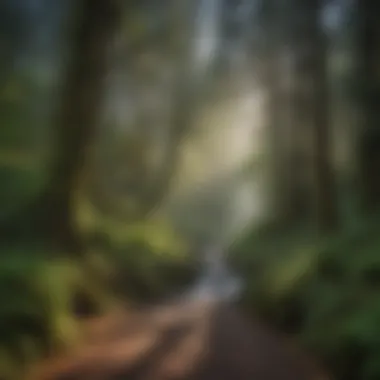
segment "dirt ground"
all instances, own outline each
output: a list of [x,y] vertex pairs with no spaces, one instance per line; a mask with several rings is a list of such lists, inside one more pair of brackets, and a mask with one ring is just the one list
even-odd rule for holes
[[82,345],[65,357],[51,359],[41,364],[30,376],[31,380],[173,380],[327,380],[331,379],[321,368],[291,343],[257,322],[248,321],[233,307],[225,304],[206,302],[195,302],[150,308],[138,311],[120,311],[108,316],[87,321],[83,327],[83,331],[86,337]]

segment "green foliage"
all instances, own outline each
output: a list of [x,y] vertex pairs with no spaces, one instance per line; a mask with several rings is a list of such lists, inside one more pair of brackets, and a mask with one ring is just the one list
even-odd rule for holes
[[48,260],[41,253],[41,249],[25,246],[14,248],[10,248],[1,253],[0,276],[0,359],[0,377],[7,379],[18,379],[27,368],[29,364],[44,355],[55,350],[68,349],[80,339],[80,331],[75,312],[75,297],[80,292],[85,293],[97,306],[99,310],[106,308],[105,298],[99,290],[99,285],[87,274],[82,265],[72,261],[60,259]]
[[[127,224],[103,220],[102,228],[96,232],[102,238],[100,243],[107,254],[107,261],[112,268],[109,276],[114,283],[116,289],[127,293],[129,299],[145,300],[151,298],[163,297],[192,280],[195,274],[196,267],[188,255],[187,246],[174,232],[169,223],[159,219],[150,219],[140,222]],[[96,244],[100,244],[97,239]]]
[[143,220],[127,223],[123,221],[118,221],[110,217],[103,215],[84,197],[78,197],[78,204],[76,217],[78,228],[84,236],[88,237],[90,243],[96,250],[100,249],[106,252],[111,261],[116,260],[118,266],[123,265],[131,275],[141,277],[141,281],[155,284],[150,288],[157,291],[161,289],[160,284],[166,289],[167,275],[167,268],[191,268],[191,264],[186,242],[175,232],[171,223],[162,218],[151,217]]
[[46,182],[46,172],[32,163],[36,157],[20,152],[7,152],[0,149],[0,181],[2,185],[0,189],[0,219],[1,221],[12,216],[23,208],[36,197],[43,188]]
[[43,144],[48,141],[50,134],[48,123],[45,116],[37,116],[33,110],[36,100],[42,99],[40,95],[42,86],[23,73],[12,72],[6,82],[0,88],[0,180],[1,184],[0,193],[0,221],[12,216],[26,206],[42,189],[46,182],[47,177],[46,168],[50,162],[42,162],[46,158],[47,147]]
[[296,234],[291,237],[272,236],[272,239],[257,235],[246,238],[236,247],[233,262],[247,277],[247,289],[243,301],[247,308],[257,311],[280,327],[292,331],[296,330],[306,345],[326,360],[339,379],[352,379],[371,380],[380,378],[380,353],[379,349],[380,341],[380,239],[377,234],[379,220],[361,224],[337,237],[317,242],[301,240]]
[[[21,377],[28,364],[48,353],[69,349],[81,339],[81,333],[78,322],[78,298],[96,312],[103,312],[119,301],[118,295],[124,300],[147,300],[168,295],[179,286],[187,284],[194,277],[195,267],[188,260],[186,245],[174,232],[170,224],[162,220],[152,219],[137,223],[126,223],[104,216],[83,200],[79,200],[76,205],[76,223],[80,233],[88,238],[89,250],[80,262],[67,259],[66,252],[49,252],[46,247],[35,246],[30,242],[24,242],[22,246],[2,247],[0,255],[0,378],[15,380]],[[4,218],[15,212],[16,208],[24,209],[32,194],[39,192],[44,180],[25,169],[27,175],[21,176],[25,162],[21,163],[19,170],[4,169],[3,173],[6,178],[3,199],[8,195],[7,203],[16,207],[9,210]],[[90,237],[95,235],[103,238],[92,241]],[[3,167],[7,169],[8,159]]]
[[[187,283],[194,277],[194,268],[187,259],[186,247],[173,232],[169,225],[161,221],[153,220],[129,225],[103,220],[102,241],[96,240],[85,257],[81,262],[65,259],[65,255],[58,255],[30,245],[5,249],[1,252],[0,277],[0,377],[11,380],[20,378],[30,363],[48,353],[69,349],[80,341],[81,333],[77,312],[78,295],[84,297],[99,314],[107,310],[118,302],[118,296],[128,296],[129,301],[141,301],[168,295],[179,286]],[[111,289],[119,293],[112,293]]]

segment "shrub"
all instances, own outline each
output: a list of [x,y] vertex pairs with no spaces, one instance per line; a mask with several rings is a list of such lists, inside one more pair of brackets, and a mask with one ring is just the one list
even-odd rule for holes
[[242,272],[246,279],[246,290],[243,299],[244,306],[249,310],[253,310],[288,332],[296,332],[308,347],[325,359],[336,374],[338,379],[352,379],[371,380],[380,378],[380,323],[380,243],[380,239],[376,232],[380,221],[375,220],[369,223],[363,224],[343,233],[339,236],[322,241],[305,240],[296,234],[292,236],[274,236],[266,238],[252,234],[241,241],[233,251],[233,263]]

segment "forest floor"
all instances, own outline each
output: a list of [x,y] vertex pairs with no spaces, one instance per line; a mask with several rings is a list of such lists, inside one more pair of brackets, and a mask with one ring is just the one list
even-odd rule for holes
[[74,380],[85,379],[108,380],[112,379],[145,380],[323,380],[329,379],[312,361],[305,358],[293,345],[258,322],[253,323],[245,319],[237,309],[230,305],[221,303],[196,301],[153,307],[132,311],[122,310],[104,317],[89,320],[84,323],[83,330],[85,338],[82,344],[67,356],[48,360],[37,368],[32,378],[36,380]]

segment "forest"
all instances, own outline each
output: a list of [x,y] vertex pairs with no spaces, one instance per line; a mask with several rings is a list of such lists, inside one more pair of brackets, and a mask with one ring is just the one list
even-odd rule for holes
[[0,380],[126,379],[137,380],[379,380],[380,376],[380,237],[380,132],[380,44],[379,3],[368,0],[0,0]]

